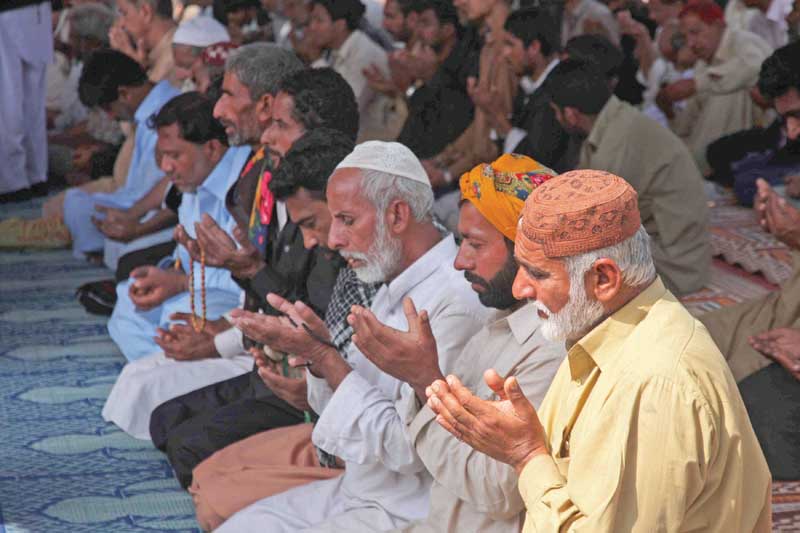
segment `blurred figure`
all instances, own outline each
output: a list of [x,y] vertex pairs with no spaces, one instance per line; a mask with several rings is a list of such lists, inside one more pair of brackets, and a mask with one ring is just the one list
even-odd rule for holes
[[0,202],[13,202],[27,200],[32,196],[32,187],[40,190],[47,179],[47,147],[45,102],[46,98],[45,74],[47,65],[53,58],[53,42],[50,1],[26,1],[0,4],[0,125],[0,159],[3,163],[0,167]]

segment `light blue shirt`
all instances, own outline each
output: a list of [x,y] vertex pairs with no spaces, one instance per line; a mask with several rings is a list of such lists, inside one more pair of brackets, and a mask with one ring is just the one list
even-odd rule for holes
[[[237,179],[249,156],[252,149],[248,146],[229,148],[212,172],[194,193],[184,193],[178,213],[180,223],[191,237],[195,238],[195,223],[200,222],[204,213],[208,214],[223,229],[232,237],[236,222],[226,208],[225,199],[227,192]],[[233,280],[228,269],[206,267],[206,288],[232,292],[238,295],[241,289]],[[180,259],[184,271],[189,273],[191,257],[184,246],[178,244],[173,255],[173,259]],[[200,265],[195,263],[195,283],[196,295],[200,290]]]

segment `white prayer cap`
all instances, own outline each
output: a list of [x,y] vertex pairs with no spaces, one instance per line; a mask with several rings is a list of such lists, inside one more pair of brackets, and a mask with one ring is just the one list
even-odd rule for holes
[[402,144],[395,142],[367,141],[356,146],[354,150],[340,162],[336,169],[351,168],[374,170],[401,177],[430,186],[430,182],[427,173],[419,160],[409,148]]
[[179,45],[186,45],[195,47],[204,48],[212,44],[230,41],[230,37],[226,27],[212,17],[200,15],[181,23],[177,28],[174,34],[172,44]]

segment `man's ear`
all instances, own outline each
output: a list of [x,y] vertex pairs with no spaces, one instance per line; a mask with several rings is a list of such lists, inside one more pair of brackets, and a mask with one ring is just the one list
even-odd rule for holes
[[573,127],[577,126],[580,122],[580,118],[581,114],[577,108],[569,106],[565,106],[562,111],[564,119],[569,125]]
[[526,49],[526,53],[529,61],[532,62],[535,57],[541,52],[541,44],[539,40],[533,40]]
[[593,294],[596,300],[606,307],[608,303],[613,301],[621,291],[623,286],[622,272],[616,262],[611,259],[605,258],[599,258],[593,265],[585,281],[587,285],[587,294]]
[[457,32],[456,27],[451,23],[449,23],[442,26],[442,31],[444,35],[445,39],[450,39],[455,36]]
[[348,30],[347,24],[346,20],[344,18],[333,21],[333,28],[336,32],[341,34],[347,32]]
[[144,22],[149,24],[153,21],[155,17],[155,13],[152,5],[148,2],[143,2],[138,8],[142,17]]
[[261,96],[256,103],[255,107],[255,111],[258,122],[263,126],[267,124],[272,118],[272,108],[274,100],[273,95],[267,93]]
[[221,160],[227,149],[229,147],[217,139],[212,139],[203,144],[203,149],[204,155],[216,164]]
[[386,225],[391,235],[397,236],[403,233],[410,225],[413,214],[410,207],[406,202],[396,199],[390,203],[385,213],[386,221]]

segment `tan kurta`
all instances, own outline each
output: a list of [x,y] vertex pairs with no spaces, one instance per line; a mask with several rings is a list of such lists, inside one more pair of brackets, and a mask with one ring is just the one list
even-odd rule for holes
[[752,348],[747,341],[750,336],[766,332],[772,329],[787,327],[800,328],[800,252],[795,251],[793,255],[794,271],[791,278],[782,285],[779,291],[772,292],[762,298],[717,310],[704,315],[698,318],[708,329],[717,345],[728,360],[734,378],[738,382],[774,362]]
[[[437,159],[447,167],[454,179],[471,170],[476,164],[495,160],[499,151],[497,146],[490,136],[492,128],[486,115],[480,108],[476,106],[473,121],[459,137],[444,149]],[[506,114],[510,115],[518,86],[516,76],[503,56],[503,46],[499,39],[494,39],[487,33],[486,41],[481,50],[479,60],[479,87],[495,92]]]
[[372,65],[376,65],[386,77],[390,76],[387,53],[360,30],[355,30],[347,39],[338,50],[332,51],[329,60],[330,67],[339,73],[346,80],[353,90],[359,106],[360,124],[358,142],[373,140],[391,141],[397,138],[406,116],[405,107],[397,106],[395,100],[375,91],[370,87],[364,74],[364,70]]
[[539,411],[550,453],[537,456],[526,465],[520,477],[520,490],[528,510],[524,532],[640,532],[769,533],[771,529],[771,477],[730,369],[705,328],[657,281],[571,347]]
[[686,148],[674,134],[632,107],[612,96],[599,115],[589,136],[582,145],[578,168],[604,170],[619,175],[629,182],[638,193],[642,223],[651,237],[651,246],[656,268],[670,289],[681,295],[701,289],[708,281],[711,252],[707,227],[707,210],[703,179]]
[[[517,489],[517,476],[512,468],[492,459],[457,440],[436,423],[434,413],[426,406],[421,408],[415,398],[407,396],[398,409],[406,421],[409,437],[415,445],[415,449],[433,477],[429,517],[424,521],[411,524],[398,530],[408,533],[457,533],[476,530],[485,533],[506,533],[520,530],[524,515],[524,505]],[[483,398],[493,398],[493,394],[483,380],[484,369],[495,368],[501,376],[516,375],[529,400],[539,406],[565,354],[563,346],[544,340],[538,329],[540,323],[533,305],[525,305],[511,314],[498,312],[491,322],[471,339],[451,368],[443,368],[443,373],[458,375],[466,386]]]
[[717,51],[711,63],[700,61],[695,65],[694,76],[697,92],[673,121],[673,129],[688,145],[699,167],[704,174],[710,170],[705,154],[708,145],[723,136],[753,127],[761,120],[762,112],[752,101],[748,90],[756,84],[762,62],[770,55],[771,49],[763,39],[749,32],[727,28],[724,33]]

